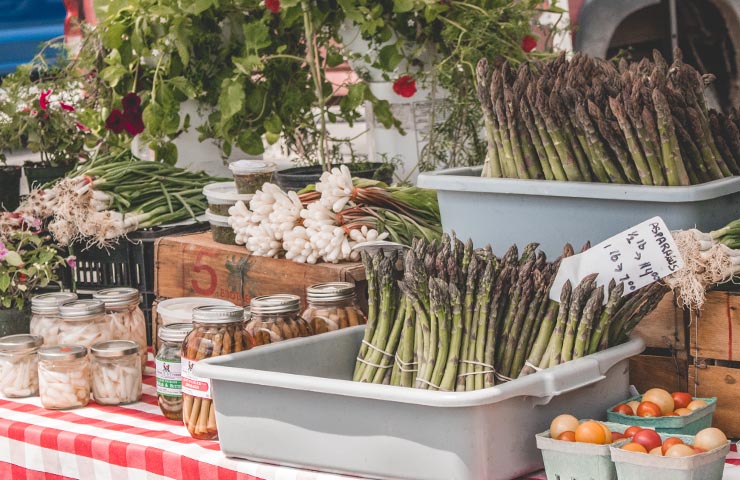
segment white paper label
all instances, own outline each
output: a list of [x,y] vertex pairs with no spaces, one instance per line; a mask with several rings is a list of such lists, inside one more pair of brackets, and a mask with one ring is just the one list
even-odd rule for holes
[[[550,299],[559,301],[563,285],[569,280],[574,288],[584,277],[598,272],[597,285],[608,285],[612,279],[625,284],[624,296],[648,285],[682,268],[684,263],[673,238],[661,217],[653,217],[602,242],[583,253],[563,259],[550,292]],[[605,295],[604,302],[608,302],[608,295]]]
[[181,357],[181,367],[182,389],[182,393],[202,398],[211,399],[211,386],[210,379],[199,377],[193,374],[192,371],[196,361]]
[[157,357],[155,360],[156,370],[156,389],[158,394],[173,396],[181,396],[182,385],[181,380],[181,360],[168,360]]

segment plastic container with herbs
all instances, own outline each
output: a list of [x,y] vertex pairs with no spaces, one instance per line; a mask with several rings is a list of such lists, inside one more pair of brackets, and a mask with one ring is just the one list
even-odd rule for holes
[[182,406],[181,355],[182,345],[184,340],[193,327],[192,323],[173,323],[175,324],[164,325],[159,328],[158,334],[161,344],[155,359],[156,365],[156,387],[159,407],[166,418],[173,420],[182,420]]
[[206,217],[210,223],[213,240],[218,243],[229,245],[236,245],[236,234],[232,227],[228,224],[228,216],[222,216],[213,214],[210,210],[206,210]]
[[238,193],[243,194],[252,194],[261,189],[263,184],[271,182],[273,174],[277,169],[276,164],[259,160],[239,160],[229,164],[229,169],[232,171]]
[[81,345],[90,349],[94,344],[111,339],[110,334],[110,329],[107,324],[105,314],[105,304],[99,300],[92,299],[90,300],[77,300],[66,303],[59,307],[61,321],[59,332],[59,344],[72,345]]
[[313,285],[307,289],[307,298],[308,306],[301,316],[311,327],[314,334],[337,330],[343,328],[365,324],[367,320],[365,315],[357,304],[354,284],[343,282],[332,282]]
[[7,397],[16,398],[34,396],[38,394],[38,351],[43,343],[43,339],[40,335],[18,334],[0,338],[0,392]]
[[208,208],[212,214],[226,217],[229,216],[229,208],[234,205],[239,201],[243,201],[247,205],[252,198],[254,194],[238,194],[235,182],[219,182],[206,185],[203,189],[203,193],[207,200],[208,204]]
[[89,402],[91,382],[90,363],[87,355],[88,349],[81,345],[58,345],[42,347],[38,353],[39,360],[38,365],[39,393],[42,406],[48,409],[68,409],[86,406]]
[[91,350],[92,390],[94,400],[100,405],[117,405],[133,403],[141,399],[142,391],[142,372],[140,364],[139,346],[136,342],[129,340],[113,340],[95,344]]
[[59,311],[59,307],[63,304],[78,299],[77,294],[69,292],[55,292],[34,296],[31,300],[31,308],[30,333],[34,335],[38,335],[42,336],[45,345],[55,345],[59,343],[59,332],[61,321]]
[[138,343],[141,362],[140,369],[144,371],[147,359],[147,340],[145,316],[139,305],[140,301],[140,294],[138,290],[133,288],[122,287],[99,290],[93,294],[93,298],[105,303],[105,317],[107,322],[111,340],[130,340]]
[[181,369],[183,408],[182,413],[183,421],[191,436],[197,439],[216,439],[218,435],[215,418],[215,409],[213,405],[210,380],[196,376],[192,372],[193,366],[200,360],[250,349],[254,344],[252,337],[245,328],[244,319],[244,309],[236,306],[204,306],[193,310],[193,328],[183,342],[181,353]]
[[297,295],[278,294],[255,297],[251,303],[251,317],[247,324],[247,330],[253,337],[256,345],[261,345],[278,342],[286,339],[309,336],[313,334],[310,326],[300,315],[300,299]]

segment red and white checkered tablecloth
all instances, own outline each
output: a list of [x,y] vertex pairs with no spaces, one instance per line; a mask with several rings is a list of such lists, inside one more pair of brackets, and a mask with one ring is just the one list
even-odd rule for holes
[[[135,404],[117,407],[101,406],[91,402],[87,407],[68,411],[53,411],[42,408],[38,397],[11,400],[0,397],[0,480],[126,479],[131,480],[191,479],[208,480],[336,480],[354,478],[346,476],[306,471],[227,458],[220,453],[218,442],[193,440],[181,422],[167,420],[162,415],[157,405],[153,365],[149,364],[145,378],[142,401]],[[740,480],[740,456],[734,449],[728,460],[724,480]],[[541,480],[546,478],[542,473],[525,480]]]

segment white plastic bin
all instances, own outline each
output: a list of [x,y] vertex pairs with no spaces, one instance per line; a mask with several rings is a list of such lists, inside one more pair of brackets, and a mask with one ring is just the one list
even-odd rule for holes
[[559,256],[565,243],[570,242],[577,249],[588,240],[595,244],[645,220],[654,216],[661,216],[671,230],[694,228],[707,231],[722,227],[740,215],[740,177],[732,177],[687,187],[670,187],[534,180],[480,178],[481,167],[464,167],[424,173],[418,177],[418,186],[437,190],[444,231],[455,231],[460,239],[472,238],[476,245],[492,244],[497,249],[504,249],[515,243],[521,247],[533,241],[539,241],[541,250],[553,259]]
[[546,429],[556,414],[577,411],[582,418],[603,418],[605,407],[628,395],[628,358],[644,350],[644,342],[640,339],[498,386],[474,392],[449,393],[353,382],[351,378],[365,327],[359,326],[308,338],[291,340],[198,362],[193,373],[212,380],[221,449],[228,456],[322,471],[353,474],[382,479],[456,480],[511,479],[542,468],[542,459],[536,445],[535,434]]

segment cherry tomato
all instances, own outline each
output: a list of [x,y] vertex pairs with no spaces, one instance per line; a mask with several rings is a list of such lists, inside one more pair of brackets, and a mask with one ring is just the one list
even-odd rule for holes
[[626,438],[624,434],[623,433],[615,432],[612,431],[611,433],[612,437],[612,442],[615,442],[622,439]]
[[558,440],[571,442],[575,442],[575,432],[571,431],[563,431],[556,439]]
[[701,448],[695,447],[693,447],[696,454],[706,453],[706,450]]
[[684,443],[681,439],[674,437],[670,437],[664,441],[662,445],[662,454],[665,456],[668,449],[674,445],[680,444],[684,444]]
[[625,404],[621,404],[616,406],[612,409],[612,412],[620,413],[626,415],[634,416],[635,413],[633,411],[631,407]]
[[665,415],[675,410],[674,401],[670,393],[664,389],[654,388],[647,391],[642,397],[642,402],[651,402],[655,404],[659,407],[662,414]]
[[695,455],[696,453],[692,447],[684,444],[676,444],[671,447],[666,451],[665,456],[668,457],[683,457]]
[[679,416],[679,414],[674,411],[675,412],[671,412],[663,416]]
[[641,430],[642,430],[642,427],[636,426],[631,426],[625,430],[624,435],[626,437],[633,438],[634,435]]
[[662,415],[662,411],[660,407],[656,404],[652,402],[648,401],[644,401],[640,403],[636,413],[639,417],[659,417]]
[[674,408],[677,409],[682,408],[686,408],[693,399],[689,393],[685,392],[675,392],[671,395],[674,401]]
[[600,423],[595,421],[586,421],[578,426],[575,432],[575,440],[579,442],[597,444],[606,444],[606,435],[604,429]]
[[630,442],[621,447],[624,451],[625,450],[642,453],[648,453],[647,449],[642,445],[638,443],[634,442]]
[[662,441],[658,433],[653,430],[647,429],[643,429],[636,433],[633,437],[633,442],[639,443],[645,447],[646,451],[650,451],[653,449],[662,445]]

